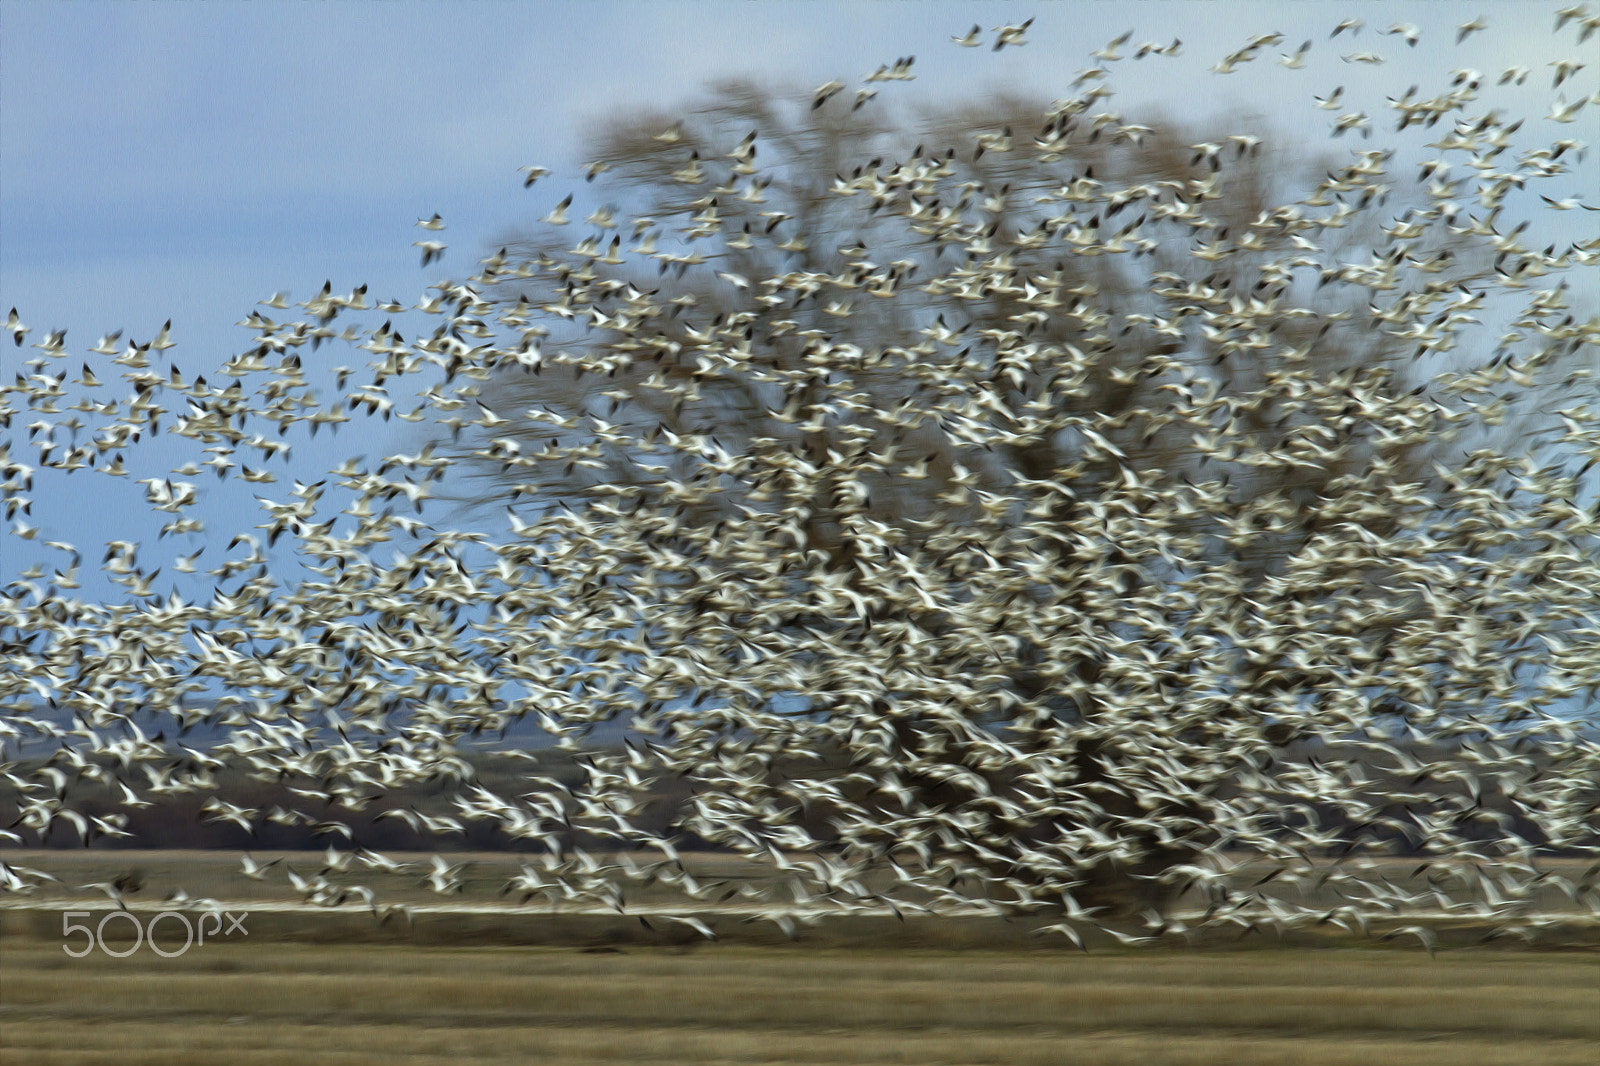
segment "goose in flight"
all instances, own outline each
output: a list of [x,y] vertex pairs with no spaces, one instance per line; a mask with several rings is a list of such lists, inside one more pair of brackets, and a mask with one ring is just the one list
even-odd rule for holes
[[1552,88],[1559,88],[1565,80],[1584,68],[1586,64],[1572,60],[1551,61],[1548,65],[1555,69]]
[[1305,58],[1310,49],[1312,44],[1311,40],[1307,39],[1296,50],[1293,54],[1281,54],[1279,64],[1289,69],[1303,69],[1305,64]]
[[281,862],[281,857],[265,863],[258,863],[247,851],[241,858],[241,873],[248,879],[259,881],[264,881],[266,871]]
[[1569,105],[1563,96],[1558,97],[1558,101],[1552,104],[1546,119],[1562,123],[1570,123],[1576,120],[1577,113],[1589,102],[1589,97],[1580,97]]
[[846,87],[840,82],[835,80],[827,82],[820,86],[814,91],[811,109],[816,110],[822,107],[826,102]]
[[572,194],[568,194],[541,220],[550,225],[566,225],[570,221],[565,213],[572,203]]
[[23,324],[20,319],[17,308],[13,307],[10,311],[5,328],[13,334],[15,346],[20,347],[27,333],[31,332],[30,328]]
[[1575,20],[1584,21],[1589,15],[1589,10],[1585,4],[1575,4],[1558,10],[1556,14],[1556,20],[1553,32],[1559,32],[1568,21]]
[[1114,39],[1104,46],[1090,53],[1091,57],[1106,62],[1116,62],[1124,58],[1118,50],[1121,46],[1127,43],[1132,36],[1133,31],[1129,30]]
[[1383,31],[1383,35],[1397,35],[1402,37],[1409,47],[1414,47],[1420,38],[1420,28],[1414,24],[1406,23],[1396,23]]
[[999,53],[1006,45],[1021,46],[1028,43],[1025,36],[1034,19],[1030,17],[1023,22],[1019,24],[994,27],[994,31],[997,35],[992,50]]

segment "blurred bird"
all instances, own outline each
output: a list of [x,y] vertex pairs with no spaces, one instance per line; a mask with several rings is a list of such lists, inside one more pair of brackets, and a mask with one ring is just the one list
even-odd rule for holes
[[31,330],[20,321],[17,309],[13,307],[10,311],[6,324],[6,329],[12,333],[15,346],[20,347],[25,337]]
[[565,213],[572,203],[572,195],[568,194],[541,220],[550,225],[566,225],[569,221]]
[[1303,69],[1305,57],[1309,51],[1312,43],[1309,39],[1302,43],[1292,56],[1287,54],[1281,55],[1280,64],[1290,69]]
[[1420,28],[1413,24],[1407,23],[1395,23],[1382,32],[1386,35],[1399,35],[1404,39],[1409,47],[1414,47],[1420,37]]
[[814,92],[811,107],[813,111],[820,108],[830,99],[844,89],[843,83],[836,81],[830,81],[818,87]]
[[1020,24],[1004,25],[992,28],[996,35],[992,51],[998,52],[1008,45],[1015,46],[1021,46],[1027,43],[1025,36],[1033,21],[1031,16]]

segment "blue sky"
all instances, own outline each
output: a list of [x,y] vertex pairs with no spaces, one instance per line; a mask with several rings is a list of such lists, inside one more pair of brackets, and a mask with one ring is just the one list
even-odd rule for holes
[[[917,81],[884,85],[878,103],[936,101],[1004,86],[1060,98],[1093,49],[1131,28],[1133,41],[1183,39],[1183,57],[1114,63],[1110,106],[1132,116],[1152,106],[1184,119],[1249,110],[1313,148],[1375,147],[1391,124],[1384,99],[1417,81],[1438,92],[1453,66],[1475,67],[1492,78],[1513,62],[1534,67],[1526,86],[1486,92],[1484,98],[1544,125],[1534,136],[1593,138],[1600,105],[1565,127],[1542,120],[1553,98],[1548,61],[1588,53],[1589,66],[1561,90],[1569,100],[1600,87],[1594,39],[1580,48],[1574,26],[1552,36],[1554,3],[782,3],[93,3],[0,2],[0,311],[16,305],[38,341],[48,329],[69,328],[70,366],[107,331],[147,340],[170,317],[179,346],[167,354],[190,374],[237,353],[250,334],[232,325],[277,289],[304,300],[329,278],[339,292],[367,282],[374,296],[413,303],[445,272],[460,276],[510,228],[530,223],[581,181],[582,137],[600,120],[642,102],[657,106],[690,101],[711,77],[749,73],[806,90],[834,77],[854,87],[878,65],[915,53]],[[37,490],[34,523],[87,547],[124,535],[143,509],[140,486],[84,473]],[[1339,84],[1381,130],[1371,143],[1326,141],[1332,113],[1313,109],[1311,98]],[[958,49],[949,36],[1034,16],[1027,47]],[[416,218],[443,214],[450,248],[442,266],[418,269]],[[1229,76],[1208,69],[1256,32],[1281,31],[1285,41]],[[229,531],[260,522],[249,500],[218,492],[201,508],[216,529],[244,502]],[[391,422],[364,443],[347,431],[337,451],[381,454],[412,442]],[[1592,152],[1560,196],[1600,189],[1600,153]],[[6,530],[0,541],[0,568],[14,572],[34,556]],[[1423,36],[1414,50],[1381,30],[1398,21],[1418,24]],[[557,173],[524,193],[516,167],[535,162]],[[1482,12],[1491,27],[1456,46],[1455,26]],[[1312,39],[1306,70],[1284,69],[1277,57]],[[1361,36],[1327,40],[1339,18],[1364,17]],[[6,376],[36,352],[0,346]],[[1572,211],[1556,221],[1571,225],[1591,234],[1594,215]],[[1381,67],[1341,61],[1357,50],[1384,55]],[[359,366],[367,353],[343,351],[329,359]],[[166,473],[165,449],[140,474]],[[310,481],[327,467],[294,471]]]

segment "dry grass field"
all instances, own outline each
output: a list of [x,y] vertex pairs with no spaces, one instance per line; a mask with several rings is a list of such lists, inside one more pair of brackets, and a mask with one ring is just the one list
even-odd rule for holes
[[798,946],[592,949],[321,945],[239,941],[207,945],[170,960],[151,956],[67,958],[59,941],[10,935],[0,953],[0,1058],[5,1062],[181,1066],[198,1063],[391,1066],[398,1063],[962,1063],[1229,1064],[1335,1064],[1593,1066],[1600,1035],[1600,955],[1482,950],[1426,954],[1391,950],[1259,950],[1246,952],[852,951]]
[[[283,886],[244,879],[235,854],[183,852],[8,853],[9,860],[48,865],[64,882],[0,909],[0,1063],[192,1064],[603,1063],[909,1063],[1282,1064],[1595,1066],[1600,1033],[1600,930],[1582,922],[1530,951],[1517,941],[1475,946],[1481,930],[1441,925],[1436,958],[1410,941],[1385,945],[1320,931],[1278,940],[1269,935],[1207,939],[1197,947],[1126,949],[1091,935],[1088,955],[1032,938],[1026,924],[994,919],[835,918],[802,927],[792,944],[770,922],[746,923],[733,906],[700,910],[722,937],[714,944],[667,920],[645,929],[633,916],[499,907],[498,889],[520,859],[502,854],[457,855],[471,862],[463,895],[446,901],[417,886],[415,874],[372,881],[385,897],[415,904],[413,920],[378,923],[362,909],[283,909]],[[105,897],[79,886],[135,870],[145,883],[129,905],[147,923],[172,887],[250,908],[246,933],[214,938],[167,959],[142,946],[126,958],[66,956],[60,916],[67,907],[89,911],[91,927],[113,909]],[[753,874],[728,857],[695,856],[697,876],[736,880]],[[283,861],[314,874],[321,855],[294,852]],[[160,935],[170,951],[183,937],[171,922]],[[122,917],[107,926],[107,937],[129,932]]]

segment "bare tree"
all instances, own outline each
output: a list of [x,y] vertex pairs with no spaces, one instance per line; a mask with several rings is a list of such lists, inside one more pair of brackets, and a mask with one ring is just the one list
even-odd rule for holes
[[[748,83],[727,83],[688,116],[637,114],[604,129],[593,155],[613,205],[589,218],[599,229],[570,250],[550,236],[526,236],[504,252],[534,266],[480,277],[526,318],[567,323],[538,339],[539,355],[496,376],[485,401],[499,411],[550,413],[495,426],[493,446],[467,450],[493,478],[477,502],[509,497],[539,507],[618,493],[637,511],[672,510],[662,544],[707,568],[682,605],[702,626],[822,632],[850,642],[883,625],[911,625],[938,641],[953,634],[946,611],[878,599],[847,618],[816,609],[768,612],[730,567],[723,530],[758,515],[791,523],[783,542],[853,595],[868,599],[889,555],[944,570],[966,608],[991,595],[1001,653],[951,654],[946,669],[981,685],[994,702],[973,718],[1037,749],[1061,722],[1085,726],[1072,759],[1074,786],[1122,819],[1202,817],[1178,798],[1145,812],[1114,785],[1118,761],[1092,727],[1109,700],[1133,697],[1101,654],[1070,636],[1086,623],[1129,636],[1128,604],[1154,603],[1165,621],[1141,634],[1163,684],[1179,694],[1195,673],[1160,632],[1195,609],[1166,599],[1186,584],[1185,567],[1106,535],[1114,523],[1096,502],[1112,491],[1153,503],[1170,491],[1193,501],[1163,523],[1243,602],[1281,597],[1294,564],[1338,527],[1389,540],[1445,507],[1465,446],[1439,430],[1421,369],[1437,369],[1465,315],[1443,311],[1428,329],[1384,329],[1373,294],[1410,312],[1481,283],[1494,267],[1480,242],[1443,228],[1404,243],[1382,224],[1384,153],[1373,151],[1333,170],[1260,131],[1214,136],[1087,112],[1093,97],[1055,106],[1002,98],[923,115],[915,134],[865,108],[809,107]],[[1217,641],[1233,663],[1223,715],[1279,749],[1305,738],[1284,708],[1323,698],[1333,678],[1292,643],[1232,634]],[[909,788],[936,806],[961,794],[943,775],[949,762],[974,770],[997,796],[1015,787],[1004,761],[984,757],[981,738],[928,737],[917,714],[889,714]],[[1378,675],[1422,607],[1326,620],[1324,637],[1365,646]],[[1173,848],[1144,835],[1145,862],[1094,871],[1108,886],[1101,903],[1152,897],[1133,880],[1189,859],[1204,834]],[[824,713],[866,703],[882,714],[907,694],[890,684],[868,696],[853,676],[805,690],[803,707]],[[999,546],[1042,525],[1054,583],[1045,588]],[[1411,490],[1388,506],[1341,511],[1324,503],[1373,478]],[[1073,618],[1049,630],[1014,623],[1007,603],[1020,598]],[[1380,595],[1395,571],[1369,559],[1348,578],[1363,594]],[[1287,596],[1308,615],[1326,589],[1305,584]],[[952,412],[978,389],[993,406],[975,416]],[[1197,741],[1220,728],[1215,714],[1182,730]],[[944,753],[929,773],[918,770],[928,742]],[[1048,818],[1031,822],[1019,842],[1050,834]],[[1378,413],[1410,420],[1410,430],[1391,431]],[[706,439],[703,462],[677,441]],[[986,559],[993,581],[977,580],[972,558]],[[983,863],[992,872],[1016,863],[1010,855]]]

